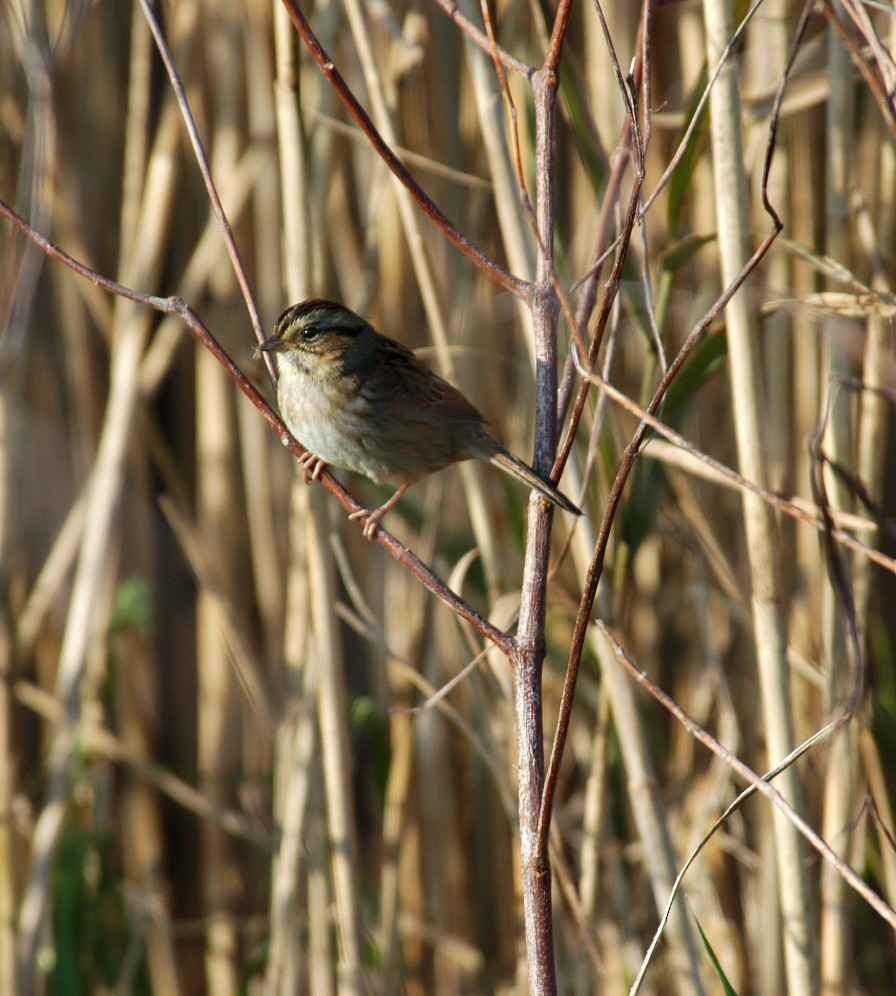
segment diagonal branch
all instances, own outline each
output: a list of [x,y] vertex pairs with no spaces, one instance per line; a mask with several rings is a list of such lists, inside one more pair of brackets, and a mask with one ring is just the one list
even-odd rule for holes
[[502,48],[493,44],[489,35],[478,28],[468,16],[451,0],[436,0],[445,13],[474,44],[490,54],[495,54],[504,67],[517,73],[526,79],[530,79],[535,72],[535,67],[522,62]]
[[[896,929],[896,911],[866,883],[864,879],[846,862],[838,856],[825,839],[797,812],[777,789],[764,777],[760,776],[727,750],[676,703],[674,699],[652,681],[647,673],[632,660],[604,622],[600,621],[596,624],[610,644],[619,663],[666,709],[690,732],[715,753],[743,780],[749,783],[753,790],[762,794],[783,812],[792,824],[826,861],[830,862],[844,879],[890,926]],[[835,720],[819,733],[829,734],[852,714],[848,713]],[[782,770],[780,765],[774,769],[774,774]],[[813,737],[810,744],[817,744],[817,739]]]
[[[198,340],[214,355],[237,386],[259,410],[284,444],[300,460],[307,452],[291,435],[285,425],[188,304],[178,297],[165,298],[143,293],[103,276],[75,259],[30,227],[26,221],[0,199],[0,213],[49,256],[61,262],[80,275],[104,290],[152,308],[163,313],[179,316]],[[381,528],[377,536],[379,543],[427,588],[509,657],[514,653],[515,641],[511,636],[494,626],[448,586],[434,571],[390,534]],[[362,507],[342,485],[328,473],[324,473],[319,481],[350,512],[360,511]]]
[[[539,826],[540,854],[546,854],[555,791],[570,722],[575,690],[586,635],[609,542],[610,531],[615,520],[624,490],[649,429],[648,423],[642,420],[625,450],[614,480],[601,523],[576,620],[553,746],[545,782]],[[648,414],[655,415],[672,382],[696,344],[711,324],[721,313],[771,247],[780,229],[780,223],[775,215],[775,225],[736,277],[689,335],[663,378],[646,410]]]
[[512,274],[489,256],[460,230],[442,211],[420,186],[379,132],[368,114],[353,93],[330,57],[321,45],[295,0],[282,0],[296,28],[322,72],[366,135],[374,148],[392,172],[407,189],[419,207],[460,251],[503,287],[526,299],[531,289],[528,283]]

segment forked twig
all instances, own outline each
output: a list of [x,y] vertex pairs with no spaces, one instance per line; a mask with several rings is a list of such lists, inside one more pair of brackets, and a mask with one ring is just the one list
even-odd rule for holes
[[[578,674],[590,617],[602,572],[612,526],[616,518],[622,495],[648,431],[648,423],[642,421],[625,450],[615,477],[601,523],[576,620],[548,772],[546,776],[539,826],[539,842],[544,855],[547,842],[559,769],[567,737]],[[654,415],[683,364],[707,329],[721,313],[762,259],[778,235],[781,223],[775,214],[775,225],[736,277],[690,334],[669,367],[646,410],[648,414]]]
[[[471,41],[486,52],[492,52],[492,46],[488,36],[476,26],[464,12],[460,10],[452,0],[437,0],[445,13]],[[495,46],[495,51],[502,65],[527,79],[531,79],[536,70],[534,66],[530,66],[515,57],[499,46]]]
[[[575,625],[549,766],[546,774],[539,825],[539,853],[545,857],[559,769],[567,737],[575,691],[588,626],[604,564],[611,528],[619,508],[622,494],[648,431],[648,422],[642,421],[625,450],[614,480],[600,527],[592,560],[588,572]],[[763,169],[762,188],[762,203],[774,226],[737,275],[689,335],[662,379],[646,411],[651,416],[655,416],[668,389],[683,364],[703,334],[721,313],[768,251],[783,227],[780,217],[768,197],[767,186],[776,146],[777,128],[783,96],[806,25],[813,0],[807,0],[774,102]],[[587,377],[594,375],[594,360],[589,357]],[[758,1],[747,14],[747,21],[758,6]],[[730,49],[742,26],[735,34],[726,52]]]

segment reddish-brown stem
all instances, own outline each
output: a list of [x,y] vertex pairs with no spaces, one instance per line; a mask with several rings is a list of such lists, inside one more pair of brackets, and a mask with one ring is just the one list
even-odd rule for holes
[[[546,855],[554,795],[568,732],[578,674],[586,636],[608,546],[610,531],[616,516],[623,492],[649,428],[648,423],[642,420],[624,452],[604,511],[576,620],[553,745],[546,778],[539,823],[538,844],[540,854]],[[672,382],[697,343],[763,258],[780,231],[780,223],[775,215],[776,224],[740,272],[690,334],[666,373],[647,408],[649,415],[655,415]]]
[[[632,233],[636,220],[644,174],[640,167],[635,176],[635,182],[630,196],[628,209],[616,253],[613,270],[609,279],[589,349],[587,360],[589,368],[596,364],[603,338],[621,282],[622,273]],[[580,384],[569,420],[566,425],[563,438],[559,446],[552,471],[552,479],[559,479],[574,442],[590,385],[586,378]]]
[[[616,150],[612,156],[610,173],[599,218],[593,253],[584,277],[580,279],[581,287],[575,319],[576,340],[582,337],[595,305],[602,268],[602,262],[610,244],[610,228],[614,217],[615,205],[630,156],[633,131],[632,117],[629,113],[626,117]],[[555,462],[554,472],[563,465],[568,457],[567,439],[571,442],[575,434],[569,430],[574,423],[577,428],[588,392],[588,384],[580,382],[570,423],[558,451],[563,457],[562,462]],[[575,382],[575,369],[572,356],[568,355],[563,374],[557,416],[562,420],[567,410]],[[595,366],[606,324],[605,319],[596,325],[589,354],[590,366]],[[632,73],[633,85],[642,86],[645,80],[645,69],[643,57],[637,57]],[[602,310],[609,317],[618,287],[611,278],[607,293],[609,300]],[[631,228],[627,222],[617,241],[630,238]],[[618,248],[614,273],[621,270]],[[645,29],[646,18],[642,18],[642,34]]]
[[[551,994],[556,992],[551,896],[552,878],[547,854],[538,848],[538,829],[544,774],[542,688],[546,594],[552,513],[543,502],[531,500],[514,676],[519,776],[520,849],[524,915],[530,993]],[[558,74],[550,65],[532,76],[536,127],[535,158],[536,226],[539,246],[533,305],[537,383],[535,468],[543,473],[552,461],[556,438],[556,388],[558,299],[554,290],[553,241],[554,211],[555,127]],[[565,18],[556,28],[552,48],[558,56],[564,33]]]
[[479,47],[490,54],[495,55],[500,61],[501,65],[527,79],[531,79],[536,67],[524,63],[499,46],[493,46],[487,34],[480,30],[457,6],[452,0],[437,0],[445,13],[470,40]]
[[543,74],[554,74],[558,71],[563,44],[573,6],[572,0],[561,0],[555,18],[548,52],[542,70]]
[[322,72],[355,120],[364,132],[374,149],[409,192],[418,206],[457,248],[499,284],[527,300],[532,289],[529,283],[515,276],[490,257],[457,228],[423,190],[379,132],[316,37],[304,15],[293,0],[282,0],[296,28]]
[[[103,276],[73,258],[34,230],[6,203],[0,200],[0,213],[49,256],[61,262],[80,275],[108,292],[130,299],[164,313],[178,315],[196,337],[217,359],[237,386],[259,410],[284,443],[300,460],[307,452],[292,436],[282,421],[217,341],[191,308],[179,297],[164,298],[142,293]],[[516,644],[511,636],[495,627],[452,590],[423,562],[389,533],[381,529],[376,539],[428,589],[511,658]],[[360,511],[363,507],[331,475],[324,473],[319,481],[350,512]]]

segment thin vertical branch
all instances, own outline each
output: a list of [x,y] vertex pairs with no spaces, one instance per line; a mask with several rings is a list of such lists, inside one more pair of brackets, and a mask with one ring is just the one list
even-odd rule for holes
[[[514,657],[514,681],[519,773],[520,850],[525,928],[531,993],[541,996],[556,992],[550,866],[546,853],[538,854],[538,817],[544,777],[542,699],[546,586],[552,512],[545,502],[533,496],[530,500],[517,648]],[[544,249],[537,258],[533,315],[534,319],[537,387],[535,468],[543,473],[548,467],[555,447],[556,405],[556,329],[558,306],[552,283],[554,148],[554,116],[556,108],[557,75],[550,70],[537,72],[532,80],[536,121],[536,215],[540,242]]]

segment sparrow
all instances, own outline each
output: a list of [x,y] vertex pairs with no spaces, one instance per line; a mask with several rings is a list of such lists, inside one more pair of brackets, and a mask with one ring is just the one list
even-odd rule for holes
[[365,538],[374,539],[382,519],[416,480],[456,462],[471,459],[487,461],[528,485],[561,509],[581,516],[581,511],[551,483],[498,443],[485,428],[485,418],[467,398],[400,343],[379,333],[370,323],[341,304],[315,298],[288,307],[277,320],[272,334],[259,348],[276,356],[279,375],[277,394],[281,414],[290,431],[308,451],[303,460],[306,481],[317,480],[326,465],[355,471],[380,484],[389,484],[398,490],[377,510],[360,509],[349,518],[363,520]]

